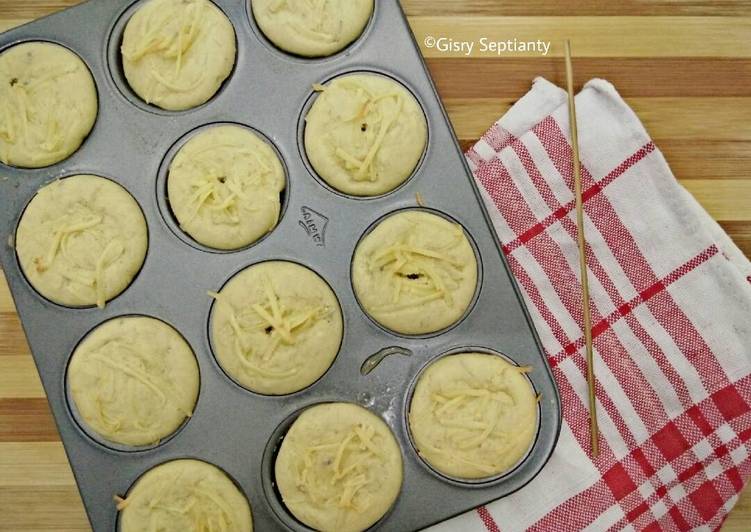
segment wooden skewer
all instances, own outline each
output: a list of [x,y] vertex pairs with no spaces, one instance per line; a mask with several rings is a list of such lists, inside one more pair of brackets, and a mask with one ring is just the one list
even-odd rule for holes
[[591,454],[593,458],[599,455],[599,432],[597,418],[595,390],[595,381],[592,342],[592,332],[588,278],[585,243],[581,176],[579,150],[573,83],[573,75],[570,40],[565,40],[565,59],[568,99],[569,117],[573,159],[573,173],[577,226],[577,237],[579,252],[580,273],[582,288],[582,297],[587,370],[588,397],[590,418]]

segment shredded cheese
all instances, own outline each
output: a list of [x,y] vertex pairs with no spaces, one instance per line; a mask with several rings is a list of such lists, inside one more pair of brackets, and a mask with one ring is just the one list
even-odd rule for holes
[[[17,80],[8,90],[10,98],[3,98],[3,121],[0,125],[0,138],[6,142],[5,151],[9,151],[11,145],[16,145],[20,142],[28,146],[37,146],[48,153],[38,157],[47,157],[65,152],[62,147],[71,130],[75,130],[78,123],[69,124],[66,131],[61,131],[58,120],[60,116],[60,103],[57,99],[54,91],[49,91],[44,85],[53,82],[59,82],[63,77],[80,73],[81,65],[71,61],[52,70],[43,72],[32,69],[24,74],[25,80]],[[16,124],[20,124],[21,136],[17,134]],[[7,153],[2,160],[7,163]]]
[[[184,351],[171,343],[170,337],[164,337],[160,327],[168,327],[150,318],[131,317],[106,323],[94,330],[76,350],[71,361],[68,379],[76,406],[79,412],[94,429],[111,441],[130,443],[133,439],[146,438],[138,441],[152,443],[164,430],[165,412],[176,412],[175,422],[192,415],[192,404],[186,394],[175,388],[175,384],[170,377],[169,370],[184,357],[193,357],[186,343]],[[147,347],[134,335],[135,331],[151,335],[152,341]],[[144,324],[142,328],[132,328],[136,322]]]
[[512,466],[528,447],[534,432],[534,415],[536,404],[531,387],[521,375],[531,369],[527,367],[517,367],[495,356],[479,353],[465,353],[442,358],[429,367],[416,386],[410,413],[410,426],[420,454],[442,471],[468,478],[480,478],[501,472]]
[[35,261],[37,271],[41,273],[48,270],[57,256],[61,248],[65,251],[68,249],[67,243],[70,236],[93,228],[101,224],[104,219],[100,216],[89,213],[86,213],[82,218],[75,219],[67,224],[65,219],[53,224],[52,232],[54,236],[49,250],[45,258],[38,257]]
[[[373,182],[378,179],[378,173],[374,164],[387,136],[402,114],[404,100],[401,94],[397,92],[391,92],[384,94],[374,95],[363,85],[356,80],[346,79],[337,84],[337,90],[346,91],[358,103],[357,110],[354,115],[342,118],[343,123],[350,122],[359,127],[365,132],[370,127],[377,127],[377,134],[369,140],[369,144],[364,156],[360,159],[348,151],[344,145],[335,144],[332,148],[334,153],[342,162],[344,168],[351,172],[350,176],[355,181],[368,181]],[[332,94],[332,98],[342,98],[342,95]],[[321,91],[326,89],[322,86]]]
[[369,507],[369,500],[365,497],[358,497],[362,489],[371,483],[371,470],[380,466],[384,458],[376,439],[376,429],[372,425],[360,423],[355,425],[337,441],[325,443],[317,442],[305,447],[302,466],[297,477],[298,488],[317,506],[337,506],[341,508],[349,508],[361,513]]
[[369,258],[367,269],[372,272],[381,272],[387,276],[387,283],[393,287],[393,296],[391,302],[375,309],[384,312],[396,312],[441,299],[451,308],[454,304],[453,292],[459,288],[465,275],[465,264],[453,255],[453,251],[464,237],[461,230],[442,247],[434,242],[428,242],[417,228],[413,226],[395,239],[392,243],[377,250]]
[[190,48],[197,37],[203,6],[199,1],[188,5],[181,12],[178,23],[176,24],[173,10],[156,11],[162,16],[152,18],[144,28],[143,33],[137,37],[130,49],[123,48],[122,53],[127,60],[134,62],[138,61],[148,54],[156,54],[176,61],[176,76],[179,75],[182,57]]
[[[179,516],[182,522],[192,523],[192,530],[199,532],[228,532],[232,529],[234,510],[216,493],[210,489],[212,484],[208,477],[181,481],[182,471],[173,478],[166,477],[162,478],[157,488],[157,494],[148,501],[150,530],[160,530],[166,526],[169,530],[174,524],[174,519]],[[129,507],[131,497],[124,499],[115,497],[118,511],[122,511]]]
[[245,369],[266,378],[281,379],[291,377],[300,371],[297,359],[274,356],[282,345],[295,345],[304,332],[314,326],[316,322],[326,318],[332,311],[321,305],[311,306],[292,301],[282,301],[274,288],[272,280],[266,277],[263,288],[265,300],[259,303],[250,302],[246,308],[238,311],[222,293],[209,292],[209,295],[225,308],[233,337],[235,355]]
[[[183,157],[176,159],[175,167],[171,171],[189,172],[197,177],[190,182],[189,211],[187,218],[181,221],[181,226],[188,227],[197,218],[205,218],[213,224],[235,226],[243,223],[241,208],[252,211],[260,209],[255,203],[266,197],[275,195],[271,189],[279,186],[271,157],[275,155],[271,151],[251,150],[241,144],[223,142],[196,149],[188,149]],[[273,228],[278,220],[278,214],[269,220],[269,229]]]
[[205,78],[206,73],[206,69],[201,69],[199,75],[191,82],[181,85],[172,80],[169,80],[156,71],[156,70],[151,69],[150,74],[157,82],[175,92],[189,92],[195,90],[202,83]]
[[65,278],[72,282],[89,287],[94,287],[96,292],[96,303],[99,308],[104,308],[106,300],[106,272],[125,252],[125,246],[120,239],[114,238],[108,241],[92,264],[87,264],[81,259],[80,254],[73,251],[71,239],[86,234],[90,235],[92,240],[98,243],[106,240],[101,230],[105,218],[100,214],[95,213],[84,206],[79,206],[77,212],[71,215],[66,215],[52,224],[52,230],[53,238],[47,253],[44,257],[35,257],[34,262],[37,273],[44,273],[50,268],[56,259],[60,257],[73,267],[70,271],[61,273]]
[[100,255],[96,263],[95,270],[96,304],[100,308],[104,308],[106,299],[105,282],[104,272],[110,266],[124,253],[125,249],[124,245],[118,240],[111,240]]
[[311,40],[326,43],[336,43],[340,38],[342,24],[328,26],[335,31],[327,31],[326,24],[336,14],[330,9],[326,9],[327,0],[307,0],[303,2],[296,2],[292,6],[285,0],[277,0],[268,7],[268,11],[278,20],[286,20],[285,24],[297,33]]

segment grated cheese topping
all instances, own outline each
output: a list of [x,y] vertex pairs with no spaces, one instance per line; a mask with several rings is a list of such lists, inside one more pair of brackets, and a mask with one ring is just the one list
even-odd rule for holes
[[532,368],[514,366],[498,356],[480,353],[464,353],[445,357],[430,365],[421,376],[415,389],[409,415],[410,428],[420,455],[434,467],[445,474],[461,478],[482,478],[499,474],[512,467],[527,452],[536,431],[537,399],[531,386],[524,376]]
[[308,158],[318,174],[332,186],[346,193],[365,196],[381,194],[393,189],[409,177],[422,155],[427,140],[427,128],[424,115],[413,95],[401,85],[387,77],[375,74],[350,74],[335,79],[324,86],[313,86],[318,95],[306,117],[305,145]]
[[93,126],[97,112],[97,97],[92,76],[80,58],[64,47],[49,43],[31,42],[17,45],[0,54],[0,160],[5,164],[35,168],[53,164],[67,157],[77,149]]
[[360,35],[373,10],[374,0],[251,0],[254,17],[264,34],[279,48],[295,54],[311,57],[331,55],[344,48]]
[[125,74],[131,87],[145,101],[170,110],[186,109],[203,103],[213,95],[231,71],[234,64],[236,47],[234,29],[224,13],[208,0],[151,0],[141,6],[127,23],[121,47],[121,52]]
[[183,338],[170,326],[151,317],[128,316],[107,321],[92,331],[79,345],[74,352],[69,366],[67,381],[76,409],[87,425],[105,439],[127,445],[147,445],[156,443],[176,430],[185,419],[191,417],[198,393],[198,369],[193,352]]
[[341,508],[349,508],[359,513],[365,512],[371,502],[365,497],[358,497],[358,492],[373,482],[371,475],[372,461],[380,462],[382,455],[373,441],[376,429],[371,425],[360,423],[350,429],[349,433],[337,441],[330,443],[309,445],[304,450],[304,462],[298,477],[297,488],[302,492],[310,495],[317,505],[322,506],[335,505]]
[[318,322],[327,318],[334,310],[323,305],[311,307],[304,304],[298,305],[289,300],[282,302],[273,287],[272,279],[266,277],[263,287],[266,300],[262,303],[251,303],[239,311],[234,308],[226,297],[218,293],[209,292],[210,296],[225,306],[234,337],[234,352],[237,358],[248,371],[270,379],[282,379],[296,375],[300,370],[300,359],[273,359],[280,345],[295,346],[301,336]]
[[293,514],[305,524],[319,530],[357,531],[366,529],[378,520],[389,508],[398,494],[402,478],[402,462],[399,448],[388,426],[379,418],[362,407],[347,403],[328,403],[307,408],[295,421],[284,438],[275,464],[275,477],[284,502]]
[[[356,249],[353,266],[353,281],[358,297],[368,313],[381,323],[398,331],[416,334],[438,330],[451,324],[463,314],[472,298],[476,286],[477,266],[473,251],[461,226],[436,215],[420,211],[408,211],[388,217],[363,239]],[[427,316],[429,322],[409,324],[409,320],[425,320]]]
[[145,257],[148,236],[142,212],[133,198],[121,187],[108,179],[95,176],[79,175],[55,181],[41,188],[24,212],[18,227],[15,243],[23,271],[33,286],[45,297],[57,303],[72,306],[96,305],[101,308],[127,286],[139,269]]
[[221,249],[236,249],[252,243],[271,231],[278,223],[281,210],[280,194],[285,188],[284,171],[278,156],[271,147],[256,134],[240,126],[228,125],[212,127],[190,139],[178,152],[170,165],[167,184],[170,204],[183,230],[202,244]]
[[148,530],[174,532],[189,530],[200,532],[252,532],[253,528],[250,507],[247,500],[225,473],[210,464],[196,460],[183,459],[171,461],[151,469],[138,480],[124,499],[116,499],[117,509],[121,512],[120,523],[122,532]]
[[64,216],[52,224],[51,229],[53,237],[49,250],[45,257],[34,257],[37,272],[41,274],[49,269],[59,254],[64,262],[77,266],[77,271],[64,274],[71,283],[94,288],[96,295],[96,307],[104,308],[107,294],[105,273],[107,268],[111,266],[125,251],[124,245],[120,239],[115,237],[103,245],[103,249],[87,263],[81,260],[79,248],[74,250],[72,239],[77,238],[88,241],[101,242],[107,242],[106,229],[102,231],[103,216],[95,214],[85,205],[78,204],[73,207],[73,212]]
[[236,276],[218,293],[208,292],[217,302],[212,328],[212,334],[219,362],[233,378],[248,388],[261,393],[288,393],[304,387],[316,380],[329,366],[338,349],[341,338],[341,317],[338,302],[328,286],[314,272],[293,263],[273,261],[251,266]]

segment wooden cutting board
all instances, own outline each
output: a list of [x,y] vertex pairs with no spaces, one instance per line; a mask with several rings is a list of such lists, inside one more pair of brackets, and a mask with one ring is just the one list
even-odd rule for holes
[[[681,182],[736,241],[747,256],[751,256],[751,0],[677,2],[670,0],[604,2],[596,0],[402,0],[419,43],[427,37],[510,39],[554,41],[548,56],[521,54],[482,57],[476,52],[470,57],[423,48],[429,67],[463,147],[468,147],[528,88],[533,77],[541,75],[563,86],[562,39],[572,38],[578,85],[595,76],[611,80],[638,114]],[[0,275],[0,531],[89,530],[87,520],[5,281]],[[80,2],[76,0],[0,0],[0,32]],[[729,531],[751,530],[751,488],[747,488],[722,529]]]

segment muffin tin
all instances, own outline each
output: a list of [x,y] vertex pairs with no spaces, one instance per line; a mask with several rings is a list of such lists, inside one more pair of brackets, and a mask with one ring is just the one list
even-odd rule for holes
[[[559,395],[517,286],[510,275],[488,217],[397,0],[377,0],[373,16],[362,36],[345,50],[329,58],[307,60],[277,50],[259,33],[246,0],[214,0],[233,22],[238,45],[235,69],[217,94],[208,103],[187,111],[167,112],[139,101],[124,84],[116,53],[123,25],[134,4],[128,1],[95,0],[0,35],[0,50],[25,41],[50,41],[70,48],[87,64],[96,82],[100,110],[94,129],[75,154],[58,164],[40,169],[22,169],[0,165],[0,234],[9,243],[0,247],[0,259],[93,529],[114,530],[118,524],[113,495],[124,495],[139,476],[155,465],[178,458],[198,458],[224,469],[250,500],[256,530],[307,530],[287,512],[274,487],[273,458],[284,431],[304,407],[327,401],[349,401],[361,404],[382,417],[392,429],[403,451],[404,481],[399,499],[374,530],[406,530],[419,529],[513,492],[529,482],[545,464],[557,441],[561,420]],[[243,389],[226,376],[212,354],[209,333],[212,300],[206,292],[219,290],[228,279],[248,265],[272,259],[289,260],[307,266],[328,282],[341,302],[345,332],[339,353],[329,370],[310,387],[286,396],[263,396]],[[39,187],[57,178],[83,173],[109,177],[124,186],[142,207],[149,229],[149,249],[142,269],[128,288],[101,309],[61,307],[41,297],[23,277],[12,243],[20,215]],[[406,419],[410,392],[421,369],[438,355],[464,349],[498,351],[519,365],[532,365],[529,377],[540,397],[536,441],[524,460],[512,471],[485,482],[465,482],[440,476],[419,458],[411,444]],[[68,360],[79,341],[97,325],[112,317],[139,313],[163,320],[185,337],[198,358],[201,387],[194,415],[173,435],[158,445],[141,449],[126,448],[92,438],[80,427],[66,391],[65,376]],[[352,293],[350,262],[356,243],[374,222],[397,210],[416,207],[418,194],[425,206],[462,224],[476,250],[480,272],[475,300],[464,318],[445,331],[419,337],[398,335],[382,328],[366,316]],[[369,71],[391,76],[411,90],[424,110],[428,125],[428,146],[412,177],[395,191],[373,198],[355,198],[338,193],[323,185],[307,165],[301,140],[302,117],[314,95],[312,86],[347,72]],[[217,252],[197,245],[176,226],[164,197],[164,171],[176,146],[198,129],[214,123],[238,123],[259,132],[272,143],[284,162],[288,182],[279,226],[252,246],[232,252]],[[368,360],[392,352],[373,368]]]

